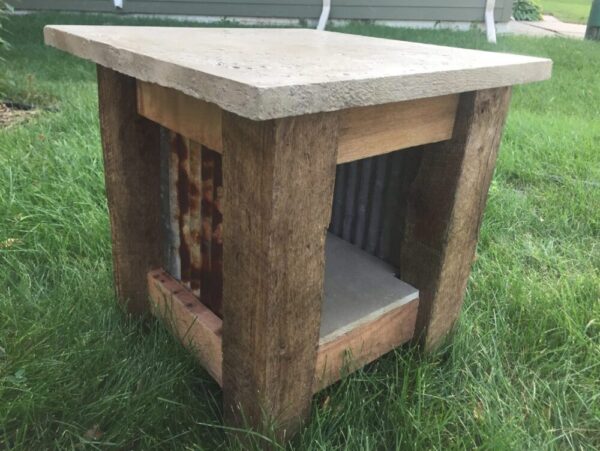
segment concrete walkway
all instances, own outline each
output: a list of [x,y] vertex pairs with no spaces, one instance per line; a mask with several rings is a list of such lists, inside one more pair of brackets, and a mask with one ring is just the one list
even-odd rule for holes
[[563,22],[553,16],[548,15],[544,15],[542,21],[535,21],[531,22],[511,20],[503,29],[499,29],[497,33],[506,34],[513,34],[535,36],[554,36],[567,37],[577,39],[583,39],[586,31],[586,25],[569,23]]

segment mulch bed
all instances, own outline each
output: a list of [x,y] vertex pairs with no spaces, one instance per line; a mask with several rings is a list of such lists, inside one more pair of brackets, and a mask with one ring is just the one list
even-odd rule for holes
[[0,128],[6,128],[23,122],[33,115],[37,114],[38,111],[33,106],[11,102],[0,102]]

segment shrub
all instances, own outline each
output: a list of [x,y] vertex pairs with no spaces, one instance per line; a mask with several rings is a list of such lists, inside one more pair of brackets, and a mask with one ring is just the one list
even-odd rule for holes
[[[5,39],[4,34],[4,30],[3,25],[9,12],[13,12],[11,6],[7,4],[5,0],[0,0],[0,49],[4,49],[8,47],[8,43]],[[1,56],[0,59],[1,61]]]
[[542,19],[542,9],[540,5],[537,0],[515,0],[513,4],[513,15],[516,20],[523,21],[536,21]]

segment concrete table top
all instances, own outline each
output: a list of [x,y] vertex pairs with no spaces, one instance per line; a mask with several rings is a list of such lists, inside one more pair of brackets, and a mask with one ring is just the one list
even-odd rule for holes
[[57,26],[45,26],[44,35],[47,44],[133,77],[179,90],[189,95],[218,105],[223,109],[254,120],[262,120],[363,106],[380,104],[539,81],[550,77],[552,62],[547,59],[463,49],[304,29],[180,28],[118,26]]

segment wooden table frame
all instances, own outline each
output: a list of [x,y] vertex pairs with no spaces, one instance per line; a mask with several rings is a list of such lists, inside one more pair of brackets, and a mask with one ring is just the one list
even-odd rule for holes
[[[414,175],[399,201],[404,204],[405,220],[397,238],[403,244],[395,257],[401,279],[419,289],[419,300],[375,327],[389,331],[384,348],[362,356],[361,365],[412,337],[414,333],[428,350],[440,343],[458,318],[477,242],[478,233],[510,99],[510,86],[426,99],[262,121],[252,121],[176,91],[140,81],[98,65],[99,107],[113,245],[115,283],[118,297],[130,313],[141,314],[152,308],[186,344],[194,347],[201,363],[223,387],[226,419],[232,423],[259,427],[274,420],[282,436],[293,434],[307,417],[313,392],[337,379],[339,373],[315,382],[325,351],[318,344],[323,285],[325,232],[330,220],[336,164],[417,146],[411,153]],[[160,268],[162,260],[161,241],[159,152],[160,124],[223,154],[223,173],[226,196],[224,218],[224,322]],[[184,340],[192,324],[197,324],[192,342]],[[330,350],[330,360],[340,353]]]

